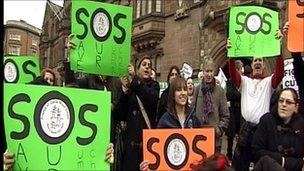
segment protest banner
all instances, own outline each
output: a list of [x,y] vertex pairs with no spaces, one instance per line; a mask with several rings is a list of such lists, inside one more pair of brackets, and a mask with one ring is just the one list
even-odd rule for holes
[[112,76],[120,76],[127,75],[127,66],[130,62],[131,48],[131,38],[132,16],[132,7],[129,7],[107,3],[96,2],[92,1],[73,1],[72,6],[71,20],[72,24],[71,33],[74,35],[71,41],[76,45],[76,49],[71,49],[70,53],[71,69],[75,71]]
[[34,80],[36,77],[40,76],[40,74],[39,57],[35,56],[4,56],[4,81],[7,83],[28,83]]
[[292,88],[296,90],[298,93],[298,86],[294,76],[294,70],[293,63],[293,59],[288,59],[284,60],[284,76],[282,80],[283,89],[284,88]]
[[303,52],[304,50],[304,1],[298,0],[289,0],[288,3],[288,20],[290,25],[289,27],[287,41],[287,46],[289,51],[292,52]]
[[150,162],[149,167],[152,170],[190,170],[190,164],[193,164],[214,154],[215,148],[215,137],[214,128],[202,128],[198,129],[157,129],[143,130],[143,142],[144,160],[148,160]]
[[187,63],[183,63],[183,65],[181,71],[182,74],[185,79],[187,79],[192,76],[193,72],[193,68]]
[[4,85],[4,100],[3,104],[4,110],[4,122],[6,139],[8,151],[15,154],[15,161],[13,170],[109,170],[109,164],[104,161],[105,154],[110,140],[110,92],[70,88],[22,84],[12,84],[8,83]]
[[253,57],[251,56],[260,57],[272,57],[280,54],[280,40],[275,38],[276,31],[279,29],[279,23],[278,12],[263,7],[253,6],[238,6],[230,8],[229,27],[229,38],[231,42],[231,48],[228,49],[228,57]]

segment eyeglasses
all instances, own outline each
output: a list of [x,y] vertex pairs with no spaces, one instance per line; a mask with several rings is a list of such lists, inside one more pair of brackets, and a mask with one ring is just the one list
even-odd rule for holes
[[280,105],[281,104],[285,103],[284,102],[288,105],[296,104],[297,103],[290,100],[281,98],[279,100]]

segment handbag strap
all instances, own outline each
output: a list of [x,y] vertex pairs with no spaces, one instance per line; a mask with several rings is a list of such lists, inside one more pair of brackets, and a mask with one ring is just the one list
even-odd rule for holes
[[137,95],[136,96],[141,112],[143,117],[145,121],[147,126],[148,126],[149,129],[151,129],[151,126],[150,121],[148,117],[142,102],[141,101]]

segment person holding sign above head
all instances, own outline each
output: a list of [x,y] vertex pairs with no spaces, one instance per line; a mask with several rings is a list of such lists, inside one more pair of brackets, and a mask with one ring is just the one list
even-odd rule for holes
[[120,120],[128,122],[127,123],[126,133],[124,143],[125,152],[122,163],[122,170],[130,170],[134,171],[139,170],[139,165],[143,158],[142,154],[143,152],[142,141],[142,137],[143,129],[150,128],[154,128],[156,125],[155,121],[157,105],[159,93],[160,88],[158,82],[151,79],[151,68],[152,64],[151,60],[149,56],[144,56],[138,61],[137,68],[136,66],[137,71],[135,72],[133,65],[129,64],[128,69],[129,77],[121,77],[122,85],[122,89],[121,87],[122,94],[119,101],[117,105],[117,110],[116,115]]
[[[301,57],[301,52],[291,52],[292,58],[293,58],[294,74],[296,81],[298,86],[300,99],[299,108],[299,112],[304,118],[304,77],[303,79],[304,73],[304,59],[303,61],[304,56]],[[290,23],[288,22],[286,22],[283,29],[283,33],[286,35],[287,35],[290,25]]]
[[216,84],[216,80],[214,76],[215,68],[214,61],[210,58],[206,58],[202,65],[203,74],[203,78],[200,84],[196,87],[194,92],[192,105],[195,110],[195,114],[200,121],[202,125],[211,126],[215,127],[216,137],[216,152],[220,152],[221,148],[222,136],[224,132],[228,126],[230,115],[228,110],[226,97],[224,89],[219,85]]
[[[241,126],[239,135],[239,139],[237,143],[236,150],[232,163],[236,170],[240,170],[245,171],[249,169],[249,165],[252,160],[251,143],[252,138],[260,119],[265,113],[269,112],[270,100],[271,96],[276,88],[280,83],[283,77],[284,69],[283,61],[283,57],[276,57],[276,65],[274,73],[270,76],[266,77],[264,75],[264,71],[265,65],[263,57],[253,57],[251,65],[253,72],[248,76],[250,77],[240,75],[235,66],[235,60],[229,58],[229,72],[232,80],[234,84],[241,93],[241,113],[245,121]],[[231,48],[231,43],[228,38],[227,44],[227,48]]]
[[[277,102],[277,108],[269,113],[267,113],[261,117],[260,122],[257,129],[254,134],[252,144],[252,150],[254,154],[256,163],[254,170],[260,171],[261,170],[274,170],[273,165],[281,169],[279,170],[294,171],[300,171],[304,169],[304,120],[297,111],[298,111],[299,101],[297,92],[291,88],[286,88],[281,90],[279,94],[279,98]],[[270,166],[267,169],[266,166]]]

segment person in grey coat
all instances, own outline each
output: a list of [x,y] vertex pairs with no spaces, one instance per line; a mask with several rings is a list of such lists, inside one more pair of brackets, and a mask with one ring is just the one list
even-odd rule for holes
[[230,114],[227,106],[227,102],[226,95],[224,90],[221,86],[217,85],[214,77],[214,73],[215,67],[212,59],[206,59],[203,64],[202,71],[203,69],[203,78],[201,83],[195,89],[193,100],[192,104],[194,105],[196,116],[200,121],[203,126],[212,126],[215,128],[216,138],[216,152],[220,152],[221,148],[222,136],[226,130],[228,126]]

